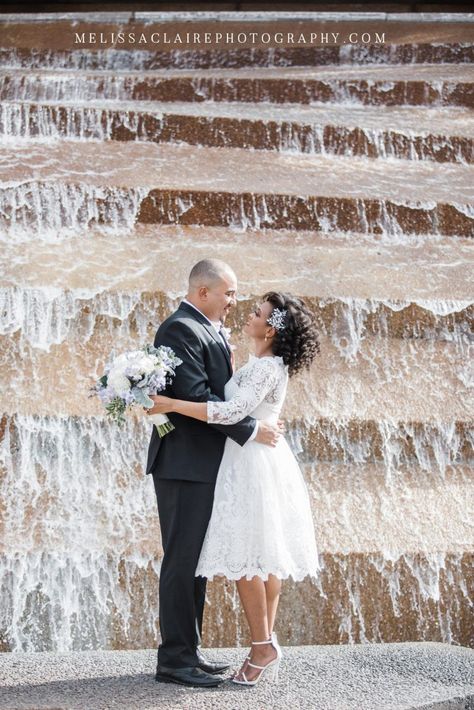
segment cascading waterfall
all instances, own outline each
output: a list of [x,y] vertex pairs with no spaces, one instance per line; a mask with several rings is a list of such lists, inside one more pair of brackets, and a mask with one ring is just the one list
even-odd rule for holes
[[[135,47],[131,50],[109,48],[93,50],[79,48],[72,52],[65,50],[41,50],[33,49],[26,53],[14,48],[0,50],[0,58],[2,65],[14,68],[24,68],[69,69],[81,71],[92,70],[100,68],[113,71],[128,70],[140,71],[166,67],[193,68],[255,66],[286,67],[295,65],[288,48],[243,49],[206,52],[180,49],[161,52],[143,50]],[[466,41],[454,44],[438,42],[431,45],[390,45],[375,47],[371,45],[344,45],[332,47],[313,47],[309,50],[295,52],[296,64],[313,66],[317,57],[319,64],[389,64],[434,62],[455,63],[472,62],[472,45]]]
[[[302,125],[295,121],[287,121],[276,112],[275,120],[265,126],[264,134],[245,119],[222,117],[208,118],[198,107],[194,115],[182,107],[167,109],[163,104],[160,112],[143,103],[138,111],[131,103],[129,110],[123,108],[123,102],[107,101],[100,105],[67,105],[63,102],[33,103],[19,103],[4,101],[0,107],[0,130],[6,143],[10,137],[13,143],[20,138],[57,139],[65,137],[71,140],[148,140],[168,142],[171,134],[179,144],[182,135],[194,144],[219,145],[228,148],[248,143],[257,147],[297,153],[359,155],[383,158],[433,159],[468,164],[473,162],[472,148],[467,141],[456,136],[450,137],[435,134],[435,125],[432,133],[405,129],[391,130],[363,127],[349,128],[328,124],[306,122]],[[209,121],[208,135],[196,134],[196,141],[190,136],[189,125],[193,119],[196,126],[202,127],[203,121]],[[231,122],[238,123],[238,133],[234,130],[231,135],[226,135],[225,129]]]
[[[16,416],[6,421],[2,445],[2,467],[6,474],[2,482],[2,500],[10,501],[4,516],[4,540],[0,557],[2,568],[2,606],[0,628],[8,646],[23,650],[34,650],[39,644],[45,649],[72,649],[95,648],[119,642],[120,633],[114,634],[114,615],[120,618],[126,636],[134,603],[124,586],[124,577],[133,578],[145,574],[159,575],[159,561],[153,556],[160,544],[151,479],[144,482],[139,474],[142,464],[139,453],[147,448],[148,428],[129,421],[124,432],[107,425],[101,417]],[[144,639],[153,637],[157,612],[156,594],[150,594],[144,600]],[[125,561],[123,546],[125,540],[127,551]]]
[[[15,415],[4,419],[1,455],[3,472],[2,499],[9,503],[3,514],[3,542],[0,556],[3,606],[0,615],[0,627],[6,646],[27,651],[39,648],[57,650],[128,646],[141,647],[152,640],[157,618],[156,586],[160,568],[157,557],[160,541],[151,479],[142,480],[143,456],[148,440],[148,426],[130,419],[122,432],[97,417],[40,416]],[[372,567],[378,570],[389,593],[395,617],[404,603],[402,579],[408,574],[416,581],[427,607],[434,602],[446,629],[458,624],[453,606],[457,603],[463,556],[429,552],[422,560],[416,553],[389,552],[362,558],[328,553],[322,549],[326,572],[319,586],[324,602],[315,600],[312,585],[303,587],[309,606],[328,610],[333,592],[333,574],[344,580],[344,595],[354,595],[353,583],[363,587]],[[426,454],[437,443],[450,462],[459,460],[460,437],[448,431],[403,432],[380,421],[377,426],[386,461],[398,457],[392,482],[379,481],[373,504],[383,510],[386,485],[406,490],[404,476],[396,473],[410,456],[399,454],[400,439],[412,437],[416,464],[425,468],[425,484],[429,482],[438,467],[441,487],[441,472],[446,470],[446,463]],[[341,641],[383,640],[383,627],[364,631],[364,592],[352,601],[341,620]],[[337,442],[333,440],[336,432],[321,432],[333,449],[343,450],[347,460],[359,464],[366,459],[352,442],[346,443],[347,429],[342,423]],[[323,480],[317,466],[306,471],[314,499],[325,500],[330,482],[338,475],[337,464],[332,475],[325,467]],[[301,618],[299,629],[293,620],[293,638],[313,640]],[[441,598],[444,585],[449,587],[452,604],[446,608]],[[334,536],[330,514],[319,533]],[[359,484],[356,478],[350,483],[349,494],[357,500]],[[421,615],[418,628],[429,628],[429,621]],[[351,524],[350,519],[338,520],[339,528]],[[316,631],[318,643],[324,641],[319,627]],[[135,617],[140,604],[139,625]],[[213,582],[214,599],[218,585]]]
[[0,189],[0,241],[29,241],[32,232],[37,233],[38,237],[47,241],[56,241],[67,235],[83,233],[90,227],[98,227],[106,232],[114,232],[121,228],[128,231],[133,226],[142,201],[147,192],[146,188],[127,190],[115,187],[91,186],[87,185],[28,182]]
[[[472,522],[469,517],[474,465],[473,412],[468,400],[474,382],[472,320],[474,301],[465,282],[448,285],[453,254],[467,267],[474,208],[465,195],[449,195],[449,216],[430,193],[441,161],[451,162],[460,183],[472,162],[472,140],[458,106],[449,104],[456,88],[454,65],[439,82],[428,65],[415,108],[409,79],[370,79],[370,65],[441,61],[467,66],[470,44],[380,48],[343,47],[317,52],[322,64],[342,65],[322,82],[320,102],[329,107],[319,121],[295,115],[284,119],[276,104],[294,96],[287,84],[277,97],[270,85],[237,81],[229,76],[190,76],[177,110],[154,101],[153,91],[168,79],[165,73],[153,76],[152,69],[233,66],[292,67],[294,56],[282,50],[216,53],[213,59],[204,53],[88,50],[21,53],[2,49],[0,141],[9,160],[39,144],[37,175],[16,175],[14,165],[4,167],[0,187],[0,239],[14,256],[0,283],[0,349],[4,380],[0,418],[0,650],[24,651],[154,647],[158,636],[158,591],[161,545],[153,482],[143,474],[150,427],[140,414],[128,417],[122,429],[110,423],[88,391],[110,354],[150,342],[160,321],[178,305],[185,285],[175,250],[181,245],[187,260],[212,252],[242,267],[239,301],[230,322],[239,363],[245,359],[248,343],[242,338],[242,323],[263,287],[283,284],[306,298],[318,321],[322,354],[316,370],[292,383],[285,411],[288,438],[301,463],[310,493],[323,570],[318,583],[284,584],[279,633],[283,643],[345,643],[420,640],[473,644]],[[329,161],[363,155],[367,172],[377,159],[394,171],[427,161],[432,181],[422,199],[361,198],[349,188],[338,204],[274,190],[268,173],[268,192],[226,188],[222,203],[219,184],[201,192],[183,187],[172,191],[151,184],[145,162],[131,183],[110,180],[117,166],[130,162],[128,146],[156,142],[196,146],[198,166],[206,171],[206,146],[287,153],[294,163],[320,153]],[[297,277],[293,253],[314,238],[330,238],[334,256],[353,244],[393,258],[383,275],[374,269],[374,288],[354,289],[349,254],[333,261],[334,284]],[[209,585],[205,643],[216,645],[244,644],[247,633],[234,586],[215,579]],[[75,163],[70,172],[50,177],[41,174],[54,150],[59,156],[98,155],[105,143],[119,145],[109,172],[94,180],[95,165]],[[351,110],[363,121],[362,102],[389,107],[395,94],[399,105],[407,104],[425,120],[420,130],[397,113],[396,125],[347,123]],[[419,270],[433,277],[420,284],[403,275],[410,257],[400,258],[399,246],[415,256],[429,244],[431,249]],[[163,226],[199,225],[204,217],[211,235],[175,231],[175,245]],[[442,105],[439,132],[428,129],[424,108]],[[248,239],[249,258],[261,246],[261,259],[249,267],[242,257],[247,245],[236,237]],[[462,136],[445,132],[451,113],[463,130]],[[275,234],[286,229],[296,242],[280,243]],[[316,101],[309,81],[299,100]],[[315,53],[298,54],[311,66]],[[263,267],[278,264],[278,278]],[[274,241],[262,241],[271,227]]]

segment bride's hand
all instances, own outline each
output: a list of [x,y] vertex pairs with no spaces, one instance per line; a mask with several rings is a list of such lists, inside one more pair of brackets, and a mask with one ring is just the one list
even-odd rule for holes
[[172,406],[173,400],[168,397],[160,395],[150,395],[150,399],[152,399],[154,403],[154,407],[145,410],[147,415],[161,414],[165,414],[172,411]]

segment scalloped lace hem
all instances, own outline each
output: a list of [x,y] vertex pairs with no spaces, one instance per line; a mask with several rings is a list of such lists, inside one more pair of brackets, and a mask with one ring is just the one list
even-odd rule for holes
[[211,581],[216,577],[224,577],[230,580],[238,580],[244,577],[249,580],[256,576],[260,577],[263,581],[267,581],[270,574],[275,576],[281,580],[285,580],[291,578],[294,582],[298,582],[302,581],[308,577],[318,580],[323,569],[317,568],[311,572],[306,570],[294,573],[282,570],[270,570],[264,571],[260,569],[252,570],[245,572],[233,572],[228,569],[224,571],[220,568],[216,568],[205,574],[197,572],[195,576],[202,576]]

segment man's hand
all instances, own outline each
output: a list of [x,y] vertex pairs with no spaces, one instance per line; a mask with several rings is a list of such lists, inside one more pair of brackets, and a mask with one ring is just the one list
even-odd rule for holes
[[277,445],[279,439],[285,429],[283,420],[279,420],[277,425],[267,423],[264,421],[259,421],[257,434],[254,441],[273,447]]

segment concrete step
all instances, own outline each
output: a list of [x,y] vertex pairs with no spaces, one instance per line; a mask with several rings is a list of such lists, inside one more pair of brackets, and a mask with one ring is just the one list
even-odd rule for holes
[[[175,308],[186,291],[187,276],[192,264],[210,252],[230,262],[240,279],[239,303],[228,319],[239,365],[246,360],[250,344],[241,331],[254,304],[266,290],[285,288],[305,299],[315,315],[321,338],[321,354],[314,366],[312,375],[298,377],[288,401],[288,419],[304,420],[308,436],[322,446],[317,431],[322,422],[344,420],[368,422],[362,426],[366,437],[374,421],[392,419],[407,421],[463,421],[472,415],[467,394],[470,378],[468,358],[473,304],[465,295],[470,293],[471,249],[467,242],[454,243],[450,240],[411,247],[371,244],[357,237],[331,240],[317,234],[266,233],[237,234],[228,230],[166,227],[156,231],[142,226],[126,238],[99,235],[55,243],[26,242],[17,246],[14,258],[0,257],[3,275],[1,290],[4,373],[10,373],[12,382],[27,352],[38,381],[33,397],[16,384],[4,390],[4,411],[18,411],[24,396],[26,411],[45,414],[63,411],[72,414],[99,413],[98,404],[87,399],[87,383],[112,350],[124,350],[152,340],[159,322]],[[64,376],[52,383],[50,373],[60,369]],[[124,273],[124,258],[131,265]],[[177,241],[183,246],[179,253],[175,248]],[[72,393],[69,381],[77,382]]]
[[[277,686],[263,682],[254,687],[251,699],[244,689],[229,682],[217,689],[193,691],[174,685],[155,684],[156,650],[130,651],[91,651],[80,653],[45,653],[3,654],[0,668],[6,680],[2,695],[5,707],[38,708],[64,707],[65,702],[72,710],[81,709],[86,705],[91,710],[107,709],[111,696],[122,706],[134,710],[145,706],[151,710],[191,706],[197,710],[217,704],[223,710],[249,710],[255,706],[282,709],[289,708],[319,710],[413,710],[417,708],[443,710],[466,710],[474,697],[474,680],[472,676],[474,653],[471,649],[445,644],[423,643],[376,644],[349,646],[311,646],[285,647],[281,671],[284,681]],[[236,671],[242,664],[244,648],[206,649],[206,654],[221,663],[230,662]]]
[[[446,467],[443,474],[413,464],[387,469],[383,463],[357,464],[317,462],[301,465],[310,498],[318,550],[326,558],[346,556],[370,557],[380,555],[390,559],[406,556],[469,556],[474,545],[474,536],[469,512],[474,504],[474,466],[452,465]],[[23,466],[24,480],[17,487],[16,520],[7,513],[8,524],[2,527],[1,555],[11,558],[40,551],[66,557],[74,545],[68,525],[59,522],[71,518],[72,496],[76,509],[89,504],[91,509],[76,521],[75,552],[79,555],[87,552],[115,554],[132,559],[135,551],[151,559],[163,556],[158,520],[151,496],[145,504],[145,491],[132,491],[145,483],[143,466],[115,468],[111,474],[114,490],[104,502],[100,480],[90,481],[95,472],[82,462],[82,483],[71,496],[71,479],[79,474],[77,464],[59,472],[55,459],[46,471],[38,446],[33,453],[33,466]],[[34,469],[43,480],[45,491],[34,496],[34,505],[27,495],[27,481]],[[37,436],[54,454],[57,443],[47,427],[40,432],[37,419]],[[132,504],[124,503],[124,484],[138,499]],[[15,485],[7,466],[3,474],[8,485]],[[22,455],[16,450],[17,439],[12,436],[13,456]],[[99,500],[93,504],[85,501],[96,496]],[[59,473],[65,478],[61,484],[56,480]],[[147,446],[140,453],[144,463]],[[133,536],[128,531],[134,524]],[[121,524],[116,516],[123,516]],[[29,527],[25,529],[25,517]]]
[[399,106],[456,106],[472,108],[474,104],[474,76],[472,65],[433,64],[429,65],[371,65],[367,67],[344,65],[318,67],[260,68],[172,69],[149,72],[137,71],[111,71],[100,70],[83,72],[59,70],[40,70],[4,69],[0,74],[0,100],[28,100],[32,101],[57,100],[85,101],[105,98],[119,100],[150,100],[172,102],[190,101],[251,102],[310,104],[316,102],[346,104]]
[[[246,357],[249,345],[241,331],[253,306],[267,289],[284,288],[304,298],[313,310],[327,356],[335,365],[367,362],[366,379],[372,376],[396,379],[397,368],[418,370],[416,359],[430,370],[429,359],[442,363],[451,358],[456,378],[469,382],[468,368],[461,368],[468,349],[473,305],[470,296],[471,250],[468,242],[450,240],[413,246],[371,244],[357,236],[333,239],[314,233],[273,232],[237,233],[221,228],[204,230],[194,227],[161,227],[157,233],[154,228],[141,226],[124,237],[97,235],[55,243],[27,242],[16,245],[14,259],[7,252],[0,259],[3,276],[1,281],[2,315],[1,330],[7,352],[13,357],[17,348],[47,351],[54,345],[65,347],[71,339],[100,356],[113,347],[134,347],[134,342],[153,338],[158,323],[174,309],[186,291],[187,278],[191,265],[210,252],[230,262],[240,279],[239,303],[228,319],[240,360]],[[122,267],[125,258],[130,265],[125,273]],[[179,254],[174,247],[178,241],[182,248]],[[388,344],[387,339],[402,342]],[[267,255],[262,267],[262,253]]]
[[356,464],[326,463],[317,461],[303,466],[311,501],[315,530],[320,552],[329,555],[371,554],[381,553],[390,558],[405,555],[440,553],[445,555],[470,554],[474,546],[474,535],[468,512],[474,503],[474,466],[448,466],[441,477],[432,469],[428,470],[414,464],[391,469],[381,464]]
[[[303,431],[309,457],[315,453],[327,439],[333,446],[326,445],[326,455],[333,459],[339,451],[337,432],[349,442],[353,440],[355,453],[365,437],[374,447],[370,455],[375,456],[380,447],[380,438],[393,429],[392,435],[402,439],[407,437],[407,427],[437,431],[437,427],[445,428],[448,441],[454,434],[452,427],[457,422],[464,440],[474,417],[472,401],[469,396],[468,366],[465,357],[450,344],[443,343],[413,346],[395,341],[389,346],[367,339],[356,364],[348,364],[341,359],[334,345],[321,338],[322,355],[313,366],[310,375],[302,374],[293,380],[283,414],[287,421]],[[73,333],[70,342],[51,346],[50,352],[34,350],[19,342],[17,337],[1,338],[1,347],[4,372],[8,380],[0,395],[1,412],[49,415],[60,413],[73,416],[102,415],[103,411],[97,399],[88,399],[89,389],[100,375],[110,354],[138,346],[134,323],[124,325],[121,337],[116,343],[105,319],[98,319],[96,333],[81,346],[80,339],[82,332]],[[21,362],[29,362],[29,369],[35,382],[34,390],[17,373]],[[410,440],[401,445],[409,450]],[[247,360],[239,356],[238,366]],[[61,377],[54,377],[55,372],[61,372]]]
[[0,108],[0,132],[6,141],[21,138],[56,138],[130,141],[175,142],[206,146],[247,148],[379,158],[391,157],[416,160],[427,159],[442,162],[474,163],[474,135],[469,112],[462,108],[388,107],[384,106],[366,107],[324,104],[311,106],[213,102],[196,103],[120,102],[95,100],[81,106],[74,102],[3,102]]
[[[267,48],[191,49],[158,50],[148,49],[124,49],[116,46],[99,49],[87,48],[54,49],[50,46],[42,49],[16,46],[5,48],[5,33],[0,40],[0,63],[2,67],[32,69],[70,69],[82,71],[101,69],[114,71],[133,70],[157,70],[166,68],[207,69],[233,66],[237,68],[252,66],[268,67],[346,65],[401,64],[466,64],[474,62],[474,49],[468,27],[459,24],[456,29],[463,37],[451,37],[449,41],[430,44],[427,37],[412,42],[406,35],[399,38],[399,43],[382,45],[368,44],[345,44],[333,46],[291,47],[274,46]],[[420,25],[418,35],[423,32],[426,25]],[[405,32],[409,34],[411,28],[405,25]]]
[[310,465],[314,462],[345,463],[352,465],[383,462],[388,479],[394,467],[405,465],[409,466],[416,465],[443,476],[447,466],[456,463],[473,464],[472,419],[453,421],[401,421],[396,419],[376,420],[346,417],[340,419],[322,418],[307,422],[302,417],[286,422],[288,438],[302,463]]
[[[85,69],[102,68],[114,70],[129,68],[154,70],[169,67],[203,68],[225,66],[308,66],[355,63],[461,63],[474,61],[471,25],[468,16],[431,14],[423,17],[423,22],[409,21],[401,14],[372,13],[362,19],[357,12],[343,18],[323,12],[283,13],[267,8],[266,14],[218,13],[177,15],[173,13],[96,13],[56,16],[2,15],[1,58],[3,65],[34,67],[40,66]],[[231,42],[223,44],[186,43],[186,33],[190,31],[214,33],[218,31],[236,35],[241,31],[262,33],[262,19],[270,35],[281,32],[281,39],[270,44]],[[301,32],[308,28],[308,23],[318,29],[316,41],[295,43]],[[128,43],[127,32],[135,32],[137,38],[143,33],[147,41],[139,45]],[[110,35],[124,32],[126,42],[115,44]],[[358,37],[366,31],[372,39],[372,44],[362,44]],[[374,44],[375,32],[385,33],[384,44]],[[159,44],[151,42],[151,32],[157,29],[161,32]],[[356,44],[351,44],[347,34],[356,30],[358,35]],[[85,35],[85,43],[74,43],[75,32]],[[341,34],[336,43],[330,35],[335,30]],[[178,32],[185,42],[172,43]],[[88,42],[90,32],[95,33],[95,42]],[[288,40],[288,32],[293,32],[293,42]],[[329,37],[321,40],[320,35],[328,33]]]
[[433,234],[451,236],[472,236],[474,232],[472,213],[472,168],[463,165],[437,164],[427,161],[373,161],[365,158],[277,153],[270,151],[253,152],[235,148],[199,148],[183,145],[154,145],[135,142],[124,145],[116,142],[57,142],[51,145],[30,141],[14,147],[3,146],[0,152],[1,208],[0,228],[10,238],[24,239],[24,233],[35,227],[39,233],[56,233],[62,229],[82,232],[96,224],[132,226],[134,222],[169,224],[173,223],[244,228],[281,228],[370,233],[398,238],[404,235]]
[[[390,346],[367,338],[355,364],[343,362],[336,348],[325,338],[321,338],[321,354],[313,366],[311,375],[303,374],[291,381],[287,399],[282,415],[286,422],[289,439],[307,463],[315,460],[367,463],[383,460],[388,467],[414,462],[443,472],[448,464],[472,461],[472,427],[474,416],[470,394],[469,363],[465,355],[447,343],[413,345],[394,340]],[[125,325],[121,333],[109,328],[105,319],[98,319],[96,333],[91,337],[76,329],[69,340],[61,345],[52,346],[49,353],[32,349],[14,337],[1,339],[3,369],[5,382],[0,401],[0,412],[12,415],[18,412],[33,416],[105,417],[98,400],[89,398],[89,388],[100,375],[110,353],[136,348],[138,343],[152,340],[154,328],[150,327],[150,337],[137,340],[135,325]],[[30,362],[31,377],[36,384],[33,391],[29,380],[18,379],[18,373],[25,358]],[[135,422],[144,431],[148,425],[145,419],[130,416],[130,427]],[[238,364],[246,361],[248,349],[244,357],[238,356]]]
[[[452,555],[418,553],[388,560],[383,554],[359,555],[321,555],[322,573],[318,582],[284,580],[276,628],[281,644],[337,644],[406,642],[416,638],[423,641],[441,641],[469,646],[472,642],[472,606],[466,584],[474,560],[472,554]],[[54,647],[65,649],[89,650],[91,646],[119,648],[145,648],[158,644],[158,590],[160,561],[137,549],[124,557],[122,549],[104,552],[94,551],[94,528],[90,528],[88,536],[93,552],[77,553],[77,535],[72,541],[73,556],[53,551],[37,550],[33,553],[0,557],[2,571],[10,586],[15,578],[13,605],[2,610],[2,650],[39,651]],[[230,581],[217,578],[209,582],[203,645],[231,646],[245,644],[249,629],[239,606],[235,585]],[[35,622],[40,614],[45,623],[43,635],[36,634]],[[10,626],[12,612],[25,623],[22,628]],[[66,595],[75,611],[61,603]],[[21,575],[19,558],[23,561],[25,571]],[[55,624],[51,616],[51,608],[56,609]],[[149,488],[150,500],[154,500],[154,492]],[[82,604],[85,596],[89,604]]]
[[[69,291],[85,301],[105,292],[142,295],[142,302],[155,298],[163,304],[164,310],[153,311],[157,320],[167,316],[166,301],[173,302],[186,294],[188,274],[193,264],[210,253],[230,263],[238,277],[238,313],[230,313],[230,327],[240,330],[255,299],[272,289],[285,289],[312,301],[327,332],[330,328],[336,302],[360,305],[360,313],[352,318],[362,319],[369,332],[396,336],[415,335],[414,328],[449,327],[450,323],[466,321],[470,318],[473,258],[471,240],[435,239],[417,242],[411,245],[371,241],[361,234],[323,233],[310,231],[272,230],[239,232],[225,227],[212,227],[138,224],[133,231],[109,235],[92,230],[88,235],[55,242],[38,241],[35,234],[30,240],[15,244],[14,253],[4,251],[0,256],[0,287],[15,290],[42,291],[46,301]],[[384,331],[375,322],[384,319],[386,326]],[[123,270],[124,259],[128,259],[127,269]],[[42,311],[39,303],[34,308]]]

